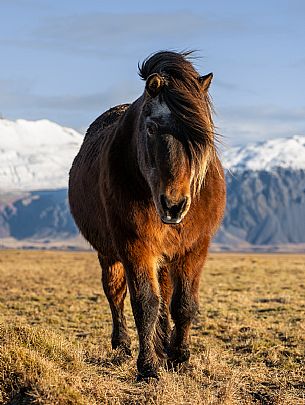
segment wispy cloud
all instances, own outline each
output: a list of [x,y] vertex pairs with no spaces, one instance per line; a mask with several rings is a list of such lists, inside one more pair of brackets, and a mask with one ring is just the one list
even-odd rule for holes
[[246,88],[237,83],[223,80],[216,78],[213,81],[213,85],[221,89],[230,91],[231,92],[238,92],[254,94],[256,92],[255,91],[248,88],[249,87]]
[[292,64],[292,67],[297,68],[304,68],[305,66],[305,57],[301,57],[303,58],[300,58]]
[[46,18],[36,24],[36,28],[24,32],[21,38],[2,38],[0,42],[2,45],[34,48],[45,48],[72,53],[80,53],[91,54],[98,58],[130,56],[130,52],[139,55],[139,48],[156,50],[155,43],[165,44],[174,47],[178,44],[184,44],[212,40],[214,35],[226,35],[230,34],[237,35],[254,30],[251,23],[232,18],[226,18],[212,17],[199,12],[195,13],[190,11],[173,11],[172,13],[166,12],[145,13],[141,12],[119,13],[86,13],[79,15],[54,16]]
[[303,107],[302,105],[298,108],[286,108],[282,106],[268,105],[260,105],[232,107],[220,107],[221,115],[229,117],[233,119],[254,120],[275,121],[294,122],[298,121],[305,122],[305,102]]
[[141,94],[131,81],[122,82],[108,90],[102,92],[52,95],[48,94],[37,94],[32,91],[32,82],[22,79],[18,80],[0,80],[0,115],[12,119],[22,118],[31,119],[49,118],[67,126],[72,126],[77,129],[80,128],[87,128],[90,122],[96,117],[109,108],[118,104],[132,102]]
[[6,108],[25,108],[23,109],[36,108],[50,110],[54,109],[59,110],[59,109],[75,111],[101,110],[117,104],[134,100],[139,94],[135,95],[135,89],[131,82],[124,82],[108,91],[83,94],[46,95],[36,94],[31,91],[31,82],[22,80],[17,81],[7,80],[0,80],[0,104]]
[[228,2],[221,0],[210,2],[195,1],[190,5],[181,0],[170,6],[158,0],[152,3],[135,2],[125,5],[117,0],[108,4],[99,1],[85,2],[78,0],[68,0],[59,4],[51,0],[3,0],[4,8],[10,13],[1,13],[0,36],[0,52],[2,56],[0,72],[0,113],[17,118],[35,118],[46,117],[74,127],[86,127],[93,118],[111,106],[136,99],[143,90],[143,84],[136,75],[136,64],[150,53],[163,48],[181,49],[194,47],[199,50],[198,54],[206,56],[196,62],[199,72],[214,71],[215,77],[211,90],[217,111],[216,122],[228,143],[244,143],[250,140],[304,133],[304,123],[305,109],[303,96],[305,58],[302,48],[304,4],[301,0],[258,2]]
[[288,137],[297,134],[305,134],[305,107],[293,109],[274,106],[253,106],[251,107],[229,108],[219,108],[216,118],[216,122],[219,132],[224,136],[225,144],[229,145],[244,144],[258,140],[270,139],[278,137]]

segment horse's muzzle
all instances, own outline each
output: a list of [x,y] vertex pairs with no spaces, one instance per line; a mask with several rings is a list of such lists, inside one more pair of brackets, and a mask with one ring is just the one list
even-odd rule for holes
[[175,225],[180,223],[183,217],[183,214],[186,208],[187,204],[187,197],[183,197],[178,203],[175,203],[170,200],[163,194],[160,197],[160,201],[163,212],[160,217],[161,217],[162,223]]
[[180,223],[182,219],[181,217],[179,218],[172,218],[169,216],[163,216],[163,214],[161,217],[161,221],[165,224],[167,224],[176,225]]

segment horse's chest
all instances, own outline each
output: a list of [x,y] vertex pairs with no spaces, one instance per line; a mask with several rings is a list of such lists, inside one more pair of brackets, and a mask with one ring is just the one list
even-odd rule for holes
[[189,250],[200,237],[201,233],[200,228],[196,227],[197,226],[191,227],[187,227],[182,225],[180,226],[171,226],[167,233],[164,236],[162,245],[163,253],[170,257],[174,256],[178,253],[181,254],[186,251]]

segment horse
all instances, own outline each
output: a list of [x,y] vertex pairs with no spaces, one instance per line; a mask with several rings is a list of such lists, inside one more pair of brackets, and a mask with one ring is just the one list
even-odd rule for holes
[[158,369],[164,363],[175,369],[187,364],[190,356],[190,331],[191,325],[198,312],[198,295],[200,275],[207,256],[209,244],[223,217],[226,192],[223,169],[217,154],[216,136],[212,118],[213,109],[208,92],[213,74],[199,75],[194,66],[192,52],[161,51],[151,55],[138,65],[139,75],[145,82],[145,88],[141,96],[132,103],[115,106],[102,114],[88,128],[82,145],[71,167],[69,179],[69,201],[71,212],[81,233],[97,252],[102,272],[102,285],[111,309],[113,324],[111,339],[112,349],[120,349],[127,355],[131,355],[130,347],[131,343],[124,314],[124,301],[128,287],[139,343],[139,349],[137,361],[137,381],[148,381],[152,378],[158,379]]

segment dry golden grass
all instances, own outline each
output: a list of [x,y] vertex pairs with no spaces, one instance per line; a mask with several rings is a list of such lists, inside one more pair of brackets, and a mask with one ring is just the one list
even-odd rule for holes
[[127,306],[127,317],[133,341],[133,358],[125,360],[122,354],[110,350],[111,315],[100,285],[100,272],[95,253],[0,251],[0,350],[0,403],[9,404],[149,404],[208,404],[212,405],[257,404],[299,405],[305,403],[304,363],[305,255],[260,255],[216,254],[210,256],[202,277],[201,290],[201,313],[192,330],[192,355],[190,365],[184,373],[179,374],[160,369],[160,381],[148,384],[135,382],[137,341],[129,302]]

